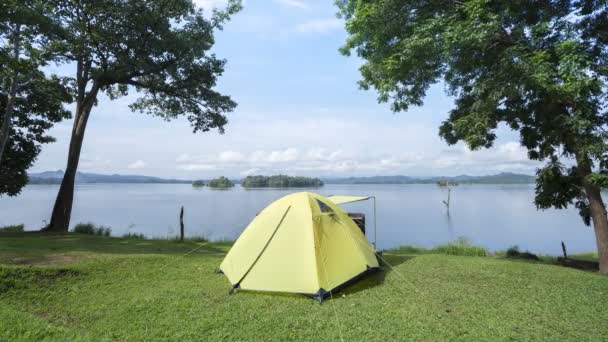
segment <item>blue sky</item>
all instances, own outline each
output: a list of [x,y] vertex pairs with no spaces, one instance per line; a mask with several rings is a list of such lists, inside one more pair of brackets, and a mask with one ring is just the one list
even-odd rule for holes
[[[102,97],[92,113],[86,133],[79,170],[87,172],[137,174],[192,179],[223,175],[237,177],[253,174],[268,174],[281,173],[310,176],[353,176],[402,174],[416,176],[471,174],[487,174],[506,171],[532,173],[537,165],[527,160],[525,151],[519,146],[517,133],[501,127],[496,146],[490,150],[470,151],[462,145],[449,146],[438,137],[438,127],[452,105],[452,99],[445,95],[441,83],[430,89],[424,105],[403,113],[392,114],[388,104],[377,104],[375,92],[358,89],[360,59],[340,55],[338,49],[346,39],[342,21],[335,16],[336,8],[328,0],[250,0],[244,2],[244,8],[216,36],[215,54],[229,61],[217,88],[232,97],[240,106],[230,115],[224,136],[214,132],[193,134],[185,118],[170,122],[129,111],[128,106],[138,94],[112,101]],[[72,120],[56,125],[51,132],[58,142],[45,146],[32,172],[65,169]],[[224,0],[194,0],[198,5],[206,9],[222,5]],[[48,69],[62,74],[74,72],[70,67],[61,66]]]

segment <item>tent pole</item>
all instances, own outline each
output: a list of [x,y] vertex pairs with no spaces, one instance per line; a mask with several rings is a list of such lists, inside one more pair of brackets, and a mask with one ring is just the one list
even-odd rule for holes
[[374,247],[374,251],[377,251],[377,238],[376,217],[376,200],[375,196],[371,197],[373,198],[374,220],[374,241],[373,245]]

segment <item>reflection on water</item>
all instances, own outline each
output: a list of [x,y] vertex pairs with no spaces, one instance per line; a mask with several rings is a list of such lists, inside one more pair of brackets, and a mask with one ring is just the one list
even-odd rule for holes
[[[452,189],[449,217],[443,203],[447,191],[435,185],[328,185],[314,191],[327,195],[335,194],[377,196],[378,245],[382,249],[406,244],[430,247],[463,237],[494,250],[507,248],[516,244],[537,253],[560,254],[562,239],[572,253],[595,250],[595,242],[592,228],[584,226],[575,209],[537,211],[533,204],[534,189],[532,185],[460,185]],[[92,222],[112,227],[113,235],[121,235],[128,232],[144,234],[148,236],[175,236],[179,230],[179,210],[182,204],[185,208],[184,221],[188,235],[205,235],[212,239],[235,239],[252,218],[269,203],[297,189],[282,190],[272,189],[246,190],[238,186],[230,190],[195,189],[186,184],[87,184],[77,186],[73,211],[72,224],[80,222]],[[57,191],[56,185],[31,185],[17,198],[0,197],[0,225],[24,223],[29,230],[39,228],[48,220]],[[368,219],[368,233],[371,237],[373,208],[371,202],[357,202],[342,206],[348,211],[365,213]]]

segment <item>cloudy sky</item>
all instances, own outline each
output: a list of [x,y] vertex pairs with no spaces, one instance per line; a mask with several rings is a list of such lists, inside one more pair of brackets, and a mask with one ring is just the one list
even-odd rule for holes
[[[218,88],[238,102],[239,106],[230,116],[224,135],[213,132],[193,134],[185,118],[170,122],[129,111],[128,106],[137,94],[114,101],[102,98],[91,114],[81,157],[80,170],[85,172],[137,174],[188,179],[205,178],[222,175],[237,177],[253,174],[271,174],[278,173],[330,177],[400,174],[418,176],[469,174],[480,175],[506,171],[532,173],[537,165],[527,160],[525,151],[519,146],[517,134],[505,128],[499,129],[499,139],[492,150],[470,151],[461,145],[449,146],[438,137],[438,126],[446,117],[454,101],[445,95],[441,83],[431,89],[423,106],[404,113],[392,114],[388,104],[377,104],[375,92],[357,89],[359,59],[340,55],[338,49],[346,39],[342,21],[336,18],[332,0],[248,0],[242,10],[217,35],[216,54],[229,61]],[[51,133],[58,141],[45,147],[31,172],[64,169],[72,120],[56,125]],[[222,5],[222,0],[195,0],[197,4],[207,9]],[[55,71],[62,73],[72,71],[62,67]]]

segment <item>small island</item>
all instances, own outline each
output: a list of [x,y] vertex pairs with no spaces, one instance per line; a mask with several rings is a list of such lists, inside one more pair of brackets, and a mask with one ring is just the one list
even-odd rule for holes
[[460,185],[456,182],[447,180],[448,179],[442,179],[436,182],[438,186],[443,188],[444,187],[456,186]]
[[222,189],[226,189],[234,187],[234,183],[229,179],[223,176],[221,176],[221,177],[213,179],[209,181],[208,186],[211,188]]
[[285,175],[280,175],[266,176],[258,175],[256,176],[249,176],[241,181],[241,185],[246,188],[278,188],[301,187],[320,187],[325,184],[319,178],[297,177],[293,177]]
[[195,188],[200,188],[205,186],[205,182],[202,180],[197,180],[192,182],[192,186]]

